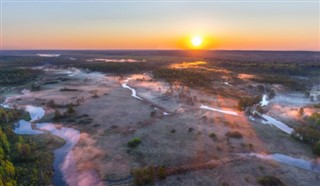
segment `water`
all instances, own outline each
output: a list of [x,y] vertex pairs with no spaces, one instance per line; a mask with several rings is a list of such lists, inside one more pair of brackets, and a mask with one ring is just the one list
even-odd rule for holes
[[263,114],[260,116],[262,117],[266,120],[262,120],[262,123],[265,124],[269,124],[274,126],[278,128],[284,132],[288,134],[291,134],[294,130],[294,129],[289,127],[285,124],[282,122],[275,119],[270,116]]
[[45,111],[44,109],[40,107],[36,107],[29,105],[25,107],[25,109],[29,114],[31,118],[31,121],[29,122],[35,122],[33,121],[39,120],[45,115]]
[[268,154],[270,155],[265,154],[251,153],[244,153],[239,155],[255,157],[261,159],[265,159],[272,160],[288,165],[304,169],[306,170],[315,172],[320,173],[320,161],[318,160],[309,160],[300,158],[296,158],[291,156],[286,155],[277,153],[273,154]]
[[215,108],[209,107],[210,106],[201,105],[200,108],[203,109],[209,110],[222,113],[231,115],[238,116],[238,113],[233,111],[228,111]]
[[76,169],[76,163],[74,159],[71,151],[74,146],[76,145],[79,140],[80,136],[80,132],[79,131],[72,128],[60,127],[62,128],[56,128],[53,124],[49,123],[40,123],[36,125],[38,129],[42,130],[47,131],[54,135],[64,139],[66,142],[63,146],[55,150],[54,153],[55,158],[53,163],[54,171],[53,184],[58,186],[62,185],[66,185],[65,181],[67,177],[68,171],[68,167],[73,167],[71,168]]
[[123,88],[125,88],[130,89],[132,93],[131,96],[141,100],[144,100],[142,98],[136,95],[136,90],[127,85],[127,83],[130,79],[128,77],[128,79],[124,81],[126,82],[121,84]]
[[267,99],[267,95],[264,94],[262,97],[261,103],[260,101],[261,106],[267,106],[269,102]]
[[[76,145],[80,137],[80,132],[72,128],[62,127],[57,128],[54,124],[50,123],[36,123],[37,130],[32,129],[30,122],[41,119],[45,113],[44,109],[40,107],[35,107],[30,105],[26,107],[26,111],[30,113],[31,121],[29,122],[24,120],[20,120],[16,125],[14,131],[16,134],[33,135],[37,134],[50,133],[61,138],[67,142],[63,146],[59,148],[54,151],[54,157],[55,157],[53,165],[54,169],[53,184],[58,186],[67,185],[66,180],[66,176],[69,170],[68,168],[71,167],[74,169],[76,168],[76,164],[71,152],[72,148]],[[68,162],[66,160],[68,156]]]

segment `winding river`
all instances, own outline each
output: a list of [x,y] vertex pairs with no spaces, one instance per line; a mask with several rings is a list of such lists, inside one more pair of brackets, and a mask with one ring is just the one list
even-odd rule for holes
[[35,123],[36,129],[32,128],[31,122],[35,122],[43,117],[45,113],[44,109],[40,107],[36,107],[29,105],[24,108],[29,114],[31,118],[30,122],[24,120],[20,120],[16,125],[14,132],[17,134],[32,135],[46,133],[50,133],[63,139],[67,142],[64,145],[54,151],[54,155],[55,159],[53,164],[54,170],[53,184],[61,186],[62,185],[67,185],[66,181],[66,176],[68,173],[68,167],[76,168],[76,164],[72,156],[72,151],[71,153],[72,148],[76,145],[80,137],[80,132],[72,128],[62,127],[57,127],[51,123]]

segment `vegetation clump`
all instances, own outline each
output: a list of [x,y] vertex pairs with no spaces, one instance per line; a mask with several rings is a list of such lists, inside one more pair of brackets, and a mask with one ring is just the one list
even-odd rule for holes
[[166,178],[167,174],[166,167],[162,166],[158,167],[148,166],[147,167],[141,168],[133,169],[131,173],[133,177],[134,183],[134,184],[138,186],[142,185],[153,184],[155,180],[164,179]]
[[73,107],[69,105],[66,112],[69,114],[75,113],[75,111]]
[[46,103],[47,107],[54,108],[56,107],[56,104],[54,100],[50,99],[47,103],[47,105]]
[[19,185],[51,185],[51,179],[53,175],[52,163],[54,158],[53,155],[52,150],[63,143],[62,141],[57,141],[58,138],[54,138],[50,135],[46,135],[40,140],[33,136],[24,136],[18,135],[12,132],[14,126],[14,122],[24,117],[24,113],[22,111],[11,109],[4,109],[0,108],[0,185],[12,186]]
[[155,79],[163,79],[171,83],[173,83],[177,82],[185,85],[191,87],[208,87],[211,85],[211,81],[210,77],[207,72],[197,71],[196,71],[192,69],[182,69],[164,68],[160,68],[153,71],[153,75]]
[[6,85],[13,84],[21,84],[32,81],[33,80],[43,73],[41,70],[29,69],[1,69],[0,72],[0,84]]
[[237,108],[242,111],[246,109],[245,108],[256,104],[260,102],[262,97],[261,96],[257,96],[255,97],[244,97],[240,98],[240,100],[238,102]]
[[133,139],[127,143],[127,146],[131,148],[135,148],[141,143],[141,139],[139,138],[135,138]]
[[242,138],[243,137],[241,133],[238,131],[229,131],[224,135],[231,138]]
[[78,89],[74,89],[65,87],[59,90],[60,91],[78,91]]
[[217,137],[215,133],[210,133],[209,136],[212,140],[216,140]]
[[263,177],[259,177],[257,180],[260,185],[265,186],[284,186],[284,185],[280,179],[274,176],[265,176]]

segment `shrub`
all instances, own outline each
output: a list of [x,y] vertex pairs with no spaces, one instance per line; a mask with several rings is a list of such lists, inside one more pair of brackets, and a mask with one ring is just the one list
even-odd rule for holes
[[241,133],[238,131],[229,131],[224,135],[231,138],[242,138],[243,137]]
[[151,111],[150,113],[150,117],[154,117],[156,115],[156,111]]
[[167,174],[166,169],[166,167],[162,166],[158,168],[157,175],[159,179],[165,179]]
[[75,112],[74,108],[72,106],[68,106],[67,110],[67,114],[68,112],[70,114]]
[[94,94],[90,97],[94,98],[98,98],[99,96],[98,97],[97,93]]
[[284,185],[280,179],[274,176],[266,176],[262,177],[259,177],[258,180],[257,180],[260,185],[265,186],[284,186]]
[[157,179],[165,179],[167,174],[166,169],[164,166],[161,166],[157,168],[155,168],[152,166],[148,166],[148,167],[133,169],[131,172],[134,182],[135,185],[146,185],[150,184],[153,185],[154,180]]
[[50,99],[47,103],[47,105],[46,103],[47,107],[49,107],[54,108],[56,105],[54,100]]
[[134,180],[135,185],[144,185],[152,183],[154,180],[154,168],[151,166],[143,168],[135,169],[132,171],[132,175]]
[[320,139],[314,146],[313,150],[316,155],[320,155]]
[[62,115],[60,111],[59,110],[55,110],[53,119],[55,120],[59,120],[58,119],[62,118]]
[[238,102],[237,108],[241,111],[242,111],[247,107],[251,106],[260,102],[261,98],[261,96],[257,96],[255,97],[244,97],[240,98],[240,100]]
[[141,139],[139,138],[135,138],[133,139],[127,143],[128,147],[132,148],[136,148],[141,142]]
[[305,108],[301,107],[298,112],[299,116],[303,116],[304,114],[304,109]]
[[209,137],[213,140],[215,140],[217,137],[215,133],[210,133]]

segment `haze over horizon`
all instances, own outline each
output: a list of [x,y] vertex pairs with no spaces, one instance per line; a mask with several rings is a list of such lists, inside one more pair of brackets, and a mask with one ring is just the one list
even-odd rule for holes
[[282,1],[278,2],[272,1],[209,1],[196,2],[168,1],[118,1],[95,1],[91,3],[87,1],[24,1],[2,0],[1,5],[1,50],[39,50],[43,49],[54,50],[155,50],[171,49],[176,50],[195,49],[189,45],[191,38],[200,35],[204,43],[197,49],[214,50],[273,50],[320,51],[319,20],[319,1]]

